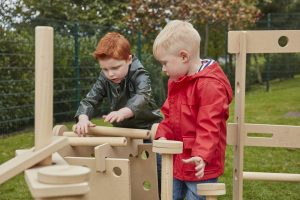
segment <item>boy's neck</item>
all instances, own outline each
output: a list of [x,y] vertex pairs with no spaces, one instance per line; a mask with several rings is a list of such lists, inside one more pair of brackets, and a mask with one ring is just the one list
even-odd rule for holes
[[199,68],[201,65],[201,61],[200,57],[198,57],[190,61],[189,66],[190,64],[189,69],[190,69],[188,73],[188,75],[192,75],[198,72]]

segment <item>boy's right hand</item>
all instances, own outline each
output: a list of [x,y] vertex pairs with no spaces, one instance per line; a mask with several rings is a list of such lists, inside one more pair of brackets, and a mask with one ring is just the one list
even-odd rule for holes
[[78,135],[80,137],[85,137],[87,135],[88,131],[88,127],[93,127],[96,125],[94,124],[93,123],[89,121],[89,119],[87,115],[80,115],[78,118],[79,120],[77,124],[76,123],[75,131]]

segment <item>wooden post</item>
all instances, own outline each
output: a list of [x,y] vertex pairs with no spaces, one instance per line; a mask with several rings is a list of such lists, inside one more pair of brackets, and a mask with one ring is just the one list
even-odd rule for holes
[[173,198],[173,154],[178,154],[182,153],[183,143],[179,141],[161,140],[154,140],[153,142],[153,146],[152,151],[156,153],[161,153],[162,155],[162,159],[161,184],[161,199],[164,200],[172,200]]
[[[42,148],[50,144],[52,140],[53,114],[53,27],[40,27],[35,28],[35,149],[37,150]],[[42,165],[49,165],[52,163],[51,156],[40,163]]]
[[243,170],[244,148],[244,140],[246,135],[245,126],[245,101],[246,79],[246,58],[247,32],[241,31],[239,37],[239,52],[236,59],[236,70],[235,75],[236,73],[235,84],[235,113],[234,120],[237,124],[237,143],[234,147],[234,154],[235,160],[234,158],[233,173],[233,200],[243,200]]

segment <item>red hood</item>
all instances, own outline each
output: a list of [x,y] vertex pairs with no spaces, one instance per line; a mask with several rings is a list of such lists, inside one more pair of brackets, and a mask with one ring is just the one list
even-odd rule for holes
[[193,75],[188,76],[184,76],[175,81],[170,79],[169,84],[184,85],[190,81],[194,79],[203,78],[211,78],[216,80],[223,84],[225,87],[227,92],[228,102],[231,102],[232,100],[233,93],[232,90],[229,80],[228,80],[226,75],[216,61],[214,63],[207,67],[203,70]]

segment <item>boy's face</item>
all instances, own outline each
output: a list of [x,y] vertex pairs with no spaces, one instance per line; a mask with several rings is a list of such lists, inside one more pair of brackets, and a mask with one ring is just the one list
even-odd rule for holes
[[186,62],[179,54],[177,55],[168,51],[161,47],[158,47],[157,52],[157,60],[161,63],[162,67],[162,71],[166,73],[167,76],[169,76],[169,78],[173,80],[177,80],[179,78],[188,74],[188,68]]
[[118,60],[113,58],[101,59],[98,60],[100,67],[102,70],[105,76],[111,81],[118,84],[125,78],[128,72],[129,65],[131,64],[131,56],[126,60]]

